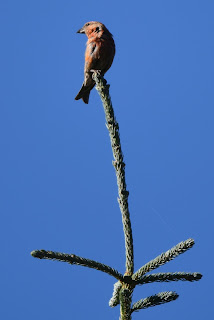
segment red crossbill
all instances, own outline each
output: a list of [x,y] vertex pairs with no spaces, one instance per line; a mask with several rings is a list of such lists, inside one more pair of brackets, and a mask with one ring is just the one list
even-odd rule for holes
[[81,99],[87,104],[88,104],[90,92],[94,86],[95,83],[92,77],[93,70],[99,70],[100,74],[104,75],[111,66],[114,58],[115,52],[115,44],[112,35],[108,30],[103,24],[99,22],[92,21],[85,24],[81,29],[76,32],[79,33],[85,33],[88,38],[86,45],[85,58],[84,77],[84,81],[82,86],[79,92],[75,98],[75,100]]

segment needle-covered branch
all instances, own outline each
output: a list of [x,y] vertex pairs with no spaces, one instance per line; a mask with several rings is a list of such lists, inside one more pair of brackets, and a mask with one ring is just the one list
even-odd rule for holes
[[177,281],[181,280],[182,281],[189,281],[191,282],[200,280],[202,277],[203,276],[199,273],[189,273],[181,272],[177,272],[175,273],[161,273],[146,275],[141,278],[141,280],[137,281],[137,284],[143,284],[155,282],[162,282]]
[[179,297],[177,293],[175,292],[161,292],[157,294],[140,300],[133,304],[131,311],[132,312],[137,311],[141,309],[143,309],[154,306],[170,302],[177,299]]
[[109,305],[110,307],[114,307],[118,305],[120,303],[120,299],[119,297],[120,291],[122,287],[122,285],[120,281],[119,281],[114,284],[114,288],[113,292],[112,297],[109,301]]
[[93,260],[88,259],[72,254],[68,254],[57,252],[42,250],[31,251],[31,255],[36,258],[42,259],[57,260],[62,262],[66,262],[73,265],[79,265],[95,269],[106,273],[114,277],[119,280],[124,280],[124,278],[122,274],[121,274],[116,270],[106,265]]
[[163,253],[143,266],[132,276],[132,279],[137,281],[141,279],[143,275],[149,272],[154,269],[155,269],[168,262],[172,260],[179,255],[183,253],[189,249],[194,245],[194,240],[190,238],[185,241],[183,241],[178,244],[169,250],[164,253]]
[[120,137],[119,132],[119,126],[114,115],[114,111],[112,105],[111,99],[109,93],[109,85],[107,85],[106,81],[103,77],[99,75],[99,72],[94,71],[93,78],[96,83],[96,88],[100,96],[102,101],[106,119],[106,125],[109,132],[111,143],[114,159],[113,163],[116,173],[118,189],[118,200],[120,208],[122,215],[122,219],[125,238],[126,260],[126,275],[133,275],[134,265],[133,242],[131,223],[128,203],[128,199],[129,193],[126,188],[125,171],[125,164],[123,160],[123,155],[121,147]]

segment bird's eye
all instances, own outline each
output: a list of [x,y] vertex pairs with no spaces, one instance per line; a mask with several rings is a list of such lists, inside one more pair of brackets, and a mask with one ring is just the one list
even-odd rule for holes
[[99,27],[96,27],[96,30],[94,31],[99,32]]
[[91,23],[86,23],[85,26],[89,26],[90,24]]

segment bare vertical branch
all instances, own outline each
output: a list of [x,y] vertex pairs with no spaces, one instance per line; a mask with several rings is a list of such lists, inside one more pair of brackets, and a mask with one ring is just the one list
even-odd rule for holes
[[131,309],[132,295],[132,291],[129,290],[125,288],[121,288],[119,296],[120,296],[120,320],[131,320]]
[[103,104],[106,120],[106,125],[109,132],[111,143],[114,159],[113,163],[116,173],[118,189],[118,200],[122,216],[123,227],[125,238],[126,260],[126,275],[133,275],[134,265],[133,240],[129,209],[128,204],[128,200],[129,192],[127,191],[125,177],[125,164],[123,160],[123,155],[121,147],[120,137],[119,132],[119,126],[114,115],[114,111],[112,105],[111,99],[109,93],[109,85],[106,84],[106,80],[95,71],[94,70],[93,77],[96,83],[96,88],[101,98]]

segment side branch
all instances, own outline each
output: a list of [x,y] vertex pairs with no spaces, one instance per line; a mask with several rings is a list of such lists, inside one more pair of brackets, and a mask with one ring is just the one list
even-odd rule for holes
[[134,303],[132,307],[131,312],[137,311],[141,309],[143,309],[154,306],[166,303],[175,300],[179,297],[177,293],[175,292],[161,292],[157,294],[138,301],[139,302]]
[[143,266],[133,275],[132,279],[137,281],[141,279],[143,275],[151,271],[152,270],[157,268],[173,259],[179,255],[183,253],[189,249],[194,245],[194,240],[190,238],[185,241],[183,241],[178,244],[171,249],[160,255]]
[[177,272],[175,273],[163,273],[151,274],[143,276],[141,279],[137,281],[137,284],[145,284],[155,282],[162,282],[177,281],[181,280],[182,281],[188,281],[192,282],[193,281],[197,281],[201,279],[202,277],[203,276],[199,273],[189,273],[181,272]]
[[131,320],[131,310],[132,292],[130,290],[123,288],[122,288],[119,293],[120,305],[120,320]]
[[73,254],[66,254],[58,252],[49,251],[43,250],[36,250],[31,252],[31,255],[36,258],[43,259],[57,260],[59,261],[66,262],[73,265],[79,265],[95,269],[106,273],[114,277],[118,280],[119,280],[123,281],[124,279],[123,275],[121,274],[116,270],[106,265],[93,260],[92,260],[77,256]]
[[113,163],[116,173],[118,189],[118,200],[120,208],[122,215],[123,228],[125,237],[126,261],[126,275],[133,275],[134,266],[133,243],[132,230],[131,226],[130,215],[128,205],[128,199],[129,193],[126,188],[125,173],[125,164],[123,160],[123,155],[121,147],[120,137],[119,132],[119,126],[114,115],[114,111],[112,105],[111,99],[109,93],[109,85],[106,84],[106,80],[95,71],[94,70],[93,77],[96,83],[96,88],[101,98],[103,104],[106,120],[106,125],[109,132],[111,143],[114,159]]
[[120,302],[120,296],[119,298],[120,291],[122,287],[122,286],[121,282],[116,282],[114,285],[114,289],[112,297],[109,302],[109,306],[113,308],[113,307],[117,306]]

